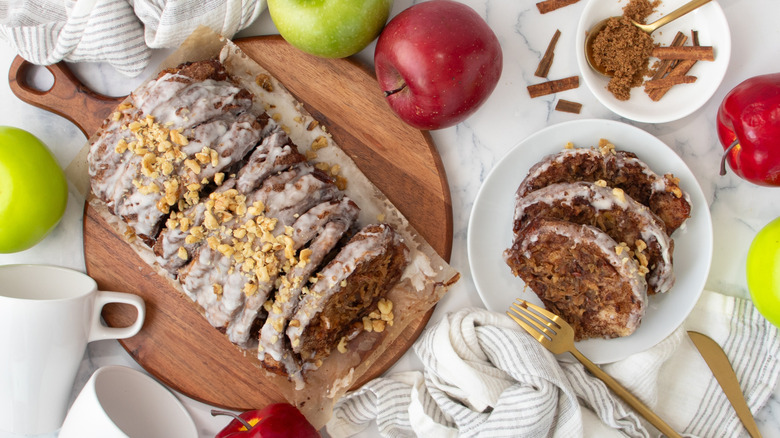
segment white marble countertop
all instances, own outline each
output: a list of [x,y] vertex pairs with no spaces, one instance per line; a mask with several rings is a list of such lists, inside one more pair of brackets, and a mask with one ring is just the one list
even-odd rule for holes
[[[732,56],[725,78],[715,94],[699,111],[678,121],[654,125],[637,123],[622,119],[600,104],[584,85],[560,95],[530,99],[525,86],[538,82],[533,73],[555,29],[562,31],[549,77],[556,78],[579,74],[575,59],[575,30],[586,0],[543,16],[539,14],[532,0],[501,1],[483,0],[460,0],[475,8],[487,21],[498,36],[504,53],[504,69],[498,87],[486,104],[472,117],[457,126],[431,133],[446,169],[452,195],[454,230],[451,262],[462,274],[462,279],[440,302],[431,321],[437,321],[443,313],[471,305],[483,305],[471,280],[466,252],[466,232],[469,215],[480,185],[491,169],[510,148],[529,135],[549,125],[574,119],[595,118],[621,120],[650,132],[674,150],[692,170],[703,190],[711,211],[714,231],[714,254],[706,288],[731,295],[748,297],[745,275],[745,261],[750,241],[761,227],[780,215],[780,189],[760,187],[741,180],[732,173],[721,178],[718,173],[722,148],[716,136],[715,118],[718,105],[728,91],[743,80],[756,75],[780,71],[780,28],[775,23],[780,14],[780,3],[776,0],[719,0],[728,20],[732,37]],[[12,94],[7,83],[0,84],[0,124],[23,128],[42,139],[54,152],[62,165],[66,166],[85,143],[85,137],[73,124],[58,116],[22,102]],[[48,263],[84,270],[82,243],[82,204],[72,196],[65,217],[52,234],[37,246],[24,252],[0,256],[0,264],[19,263]],[[151,65],[141,77],[129,79],[102,64],[70,65],[77,76],[95,91],[114,96],[126,94],[136,87],[170,51],[162,50],[155,53]],[[115,340],[90,343],[73,389],[73,398],[96,368],[115,363],[139,368]],[[207,405],[180,396],[196,422],[202,436],[212,436],[227,423],[224,418],[212,419]],[[780,437],[780,389],[776,389],[768,404],[757,415],[758,424],[765,437]],[[277,33],[266,11],[256,23],[237,36],[245,36]],[[553,107],[559,97],[583,103],[582,114],[576,115],[554,111]],[[389,372],[402,371],[422,367],[411,350]],[[15,54],[9,46],[0,41],[0,69],[7,71]],[[357,55],[360,60],[371,64],[374,44]],[[395,0],[393,16],[412,4],[411,0]],[[46,83],[46,74],[40,74],[40,83]]]

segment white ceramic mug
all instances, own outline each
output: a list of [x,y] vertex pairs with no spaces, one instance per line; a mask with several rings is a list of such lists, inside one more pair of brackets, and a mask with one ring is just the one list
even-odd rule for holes
[[128,367],[112,365],[99,368],[91,377],[78,396],[70,410],[59,433],[59,438],[136,438],[198,438],[197,429],[190,415],[178,399],[167,389],[147,375]]
[[[66,413],[75,378],[88,342],[105,339],[123,339],[134,335],[140,331],[145,315],[144,301],[138,296],[126,293],[98,291],[94,280],[81,272],[56,266],[34,265],[0,265],[0,429],[21,434],[37,434],[53,432],[61,426]],[[125,303],[137,308],[137,318],[130,327],[113,328],[103,325],[100,318],[102,306],[109,303]]]

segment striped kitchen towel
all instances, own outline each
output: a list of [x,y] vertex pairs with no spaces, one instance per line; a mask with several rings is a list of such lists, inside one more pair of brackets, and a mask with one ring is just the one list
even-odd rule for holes
[[266,7],[266,0],[72,0],[21,0],[0,3],[0,36],[13,46],[19,55],[34,64],[49,65],[63,60],[71,62],[106,62],[122,73],[132,77],[140,74],[149,63],[152,48],[164,48],[177,47],[197,26],[204,25],[225,36],[230,37],[253,22]]
[[[381,435],[387,437],[421,436],[426,437],[514,436],[531,437],[619,436],[638,437],[657,436],[657,432],[576,362],[560,361],[519,328],[506,315],[471,307],[448,315],[424,332],[413,348],[424,365],[424,370],[395,374],[373,380],[340,401],[326,430],[333,438],[358,434],[374,420]],[[736,371],[751,410],[757,412],[771,395],[780,375],[780,340],[777,328],[768,323],[747,300],[705,291],[683,326],[654,348],[602,367],[652,408],[674,428],[688,436],[739,437],[744,429],[706,364],[686,335],[686,330],[695,330],[707,334],[723,346]]]

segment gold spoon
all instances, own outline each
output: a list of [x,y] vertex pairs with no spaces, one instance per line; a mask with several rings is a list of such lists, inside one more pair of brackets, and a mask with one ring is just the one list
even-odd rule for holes
[[[665,16],[649,24],[643,24],[630,20],[633,24],[643,31],[649,34],[664,25],[688,13],[712,0],[692,0]],[[597,72],[606,76],[611,76],[614,74],[605,70],[595,62],[592,48],[594,38],[606,25],[610,18],[621,18],[619,17],[609,17],[600,21],[593,26],[588,33],[585,40],[585,53],[588,64]]]

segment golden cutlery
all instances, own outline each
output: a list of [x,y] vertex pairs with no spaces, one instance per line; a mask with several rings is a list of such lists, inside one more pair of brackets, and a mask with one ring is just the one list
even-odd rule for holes
[[552,353],[557,354],[569,352],[584,365],[587,370],[602,381],[614,392],[661,432],[670,437],[681,437],[677,432],[649,408],[613,378],[579,352],[574,345],[574,329],[560,317],[541,307],[532,304],[522,299],[517,299],[506,313],[510,317],[526,331]]
[[740,387],[736,374],[733,369],[728,358],[723,350],[714,340],[703,334],[693,331],[688,331],[689,336],[709,367],[750,436],[754,438],[761,437],[759,430],[745,399]]

